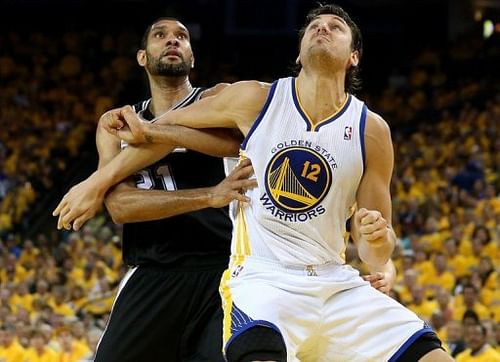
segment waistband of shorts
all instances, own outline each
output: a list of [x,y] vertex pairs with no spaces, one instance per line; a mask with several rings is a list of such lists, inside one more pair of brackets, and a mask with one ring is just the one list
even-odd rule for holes
[[141,263],[134,265],[128,265],[131,267],[139,266],[141,270],[164,271],[193,271],[195,272],[211,270],[223,270],[227,268],[228,261],[229,259],[227,255],[187,255],[178,258],[167,263],[157,263],[153,262]]
[[341,264],[336,261],[332,261],[321,264],[283,264],[276,260],[251,256],[240,257],[232,256],[231,258],[230,267],[236,267],[237,265],[248,266],[255,266],[270,271],[274,271],[283,272],[289,274],[312,276],[316,276],[329,274],[334,271],[345,268],[347,264]]

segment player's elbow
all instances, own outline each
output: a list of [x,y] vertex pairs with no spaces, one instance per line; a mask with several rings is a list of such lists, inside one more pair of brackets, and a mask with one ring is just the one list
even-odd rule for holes
[[244,138],[242,134],[238,131],[234,129],[228,129],[227,132],[228,132],[228,136],[225,142],[225,147],[224,154],[221,156],[237,157],[239,154],[240,148]]
[[120,208],[119,194],[118,196],[115,192],[110,192],[106,197],[104,202],[107,210],[114,224],[123,224],[127,222],[126,217],[125,209],[122,203]]
[[228,142],[227,146],[225,150],[224,155],[220,155],[222,156],[237,157],[239,154],[239,152],[241,144],[242,143],[237,140],[231,140],[231,142]]

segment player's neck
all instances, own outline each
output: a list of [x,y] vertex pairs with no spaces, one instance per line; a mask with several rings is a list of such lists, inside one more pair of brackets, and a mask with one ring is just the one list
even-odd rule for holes
[[345,73],[321,74],[309,72],[302,70],[297,78],[297,92],[301,103],[305,110],[314,122],[318,122],[327,118],[340,110],[345,103],[348,96],[344,87],[344,81]]
[[189,94],[192,90],[192,84],[191,86],[188,76],[184,77],[164,77],[150,78],[150,86],[152,101],[151,100],[150,110],[156,117],[166,112],[171,109]]

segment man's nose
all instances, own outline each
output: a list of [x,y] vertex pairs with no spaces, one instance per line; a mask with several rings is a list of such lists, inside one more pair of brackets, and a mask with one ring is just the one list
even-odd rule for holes
[[321,34],[324,33],[328,33],[329,31],[328,25],[325,23],[320,23],[317,28],[317,32]]
[[167,46],[172,46],[170,45],[178,46],[179,44],[179,42],[176,36],[172,35],[168,35],[170,36],[167,36]]

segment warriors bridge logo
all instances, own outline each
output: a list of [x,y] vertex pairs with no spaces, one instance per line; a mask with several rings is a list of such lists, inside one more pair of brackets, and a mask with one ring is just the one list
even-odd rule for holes
[[[332,182],[331,167],[322,155],[310,148],[296,147],[290,147],[277,152],[271,160],[266,170],[266,180],[265,185],[267,193],[260,198],[264,206],[276,216],[286,221],[305,221],[326,212],[320,204],[330,188]],[[303,213],[304,217],[297,215],[289,215]]]

